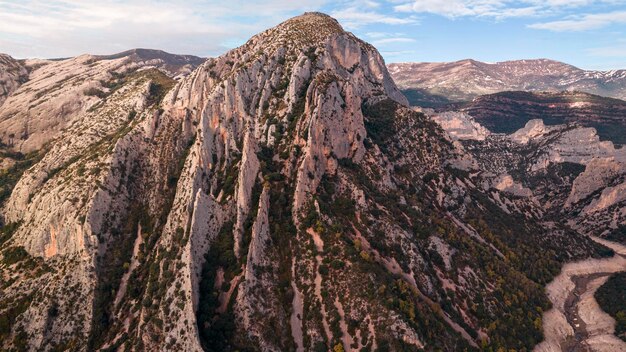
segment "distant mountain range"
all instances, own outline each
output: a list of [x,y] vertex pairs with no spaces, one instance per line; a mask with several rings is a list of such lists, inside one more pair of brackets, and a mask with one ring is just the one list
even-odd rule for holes
[[491,65],[473,62],[390,67],[410,99],[420,95],[447,107],[418,111],[398,89],[377,49],[343,29],[337,20],[320,13],[304,13],[256,35],[241,46],[209,60],[142,48],[108,56],[88,55],[56,60],[17,60],[0,55],[0,351],[485,351],[537,351],[577,350],[626,351],[626,344],[610,331],[612,321],[586,298],[612,273],[626,269],[626,149],[600,139],[595,129],[579,125],[587,123],[623,132],[624,102],[583,93],[497,92],[501,90],[595,89],[600,93],[623,91],[624,71],[592,74],[549,60]]
[[487,63],[468,59],[454,62],[442,63],[393,63],[388,65],[389,72],[400,89],[405,93],[411,105],[431,107],[444,105],[451,102],[469,101],[478,96],[505,91],[580,91],[603,96],[622,99],[626,99],[626,70],[598,71],[584,70],[571,65],[556,61],[544,59],[507,61],[496,63]]

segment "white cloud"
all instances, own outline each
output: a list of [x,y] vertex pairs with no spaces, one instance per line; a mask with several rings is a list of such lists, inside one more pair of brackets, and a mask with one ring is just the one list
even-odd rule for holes
[[412,43],[416,42],[416,40],[411,38],[401,37],[397,37],[393,38],[387,38],[374,40],[370,43],[376,46],[380,46],[388,44],[403,43]]
[[526,16],[535,15],[539,7],[526,3],[521,6],[514,6],[510,0],[418,0],[411,2],[395,6],[396,11],[405,12],[428,13],[440,15],[451,18],[464,17],[470,16],[477,17],[489,17],[500,18]]
[[[626,58],[626,39],[620,40],[616,43],[610,46],[598,47],[587,49],[586,51],[590,56],[603,57]],[[622,67],[625,67],[623,62],[619,65]]]
[[242,42],[250,36],[287,18],[305,11],[319,8],[327,0],[305,0],[296,2],[285,0],[250,1],[238,0],[220,1],[194,0],[189,1],[169,0],[161,1],[139,0],[57,0],[53,1],[33,0],[0,0],[0,51],[19,57],[63,57],[86,53],[108,54],[136,47],[156,48],[178,53],[191,53],[199,55],[211,55],[221,53],[233,42]]
[[601,28],[609,26],[609,25],[621,23],[622,24],[626,23],[626,11],[616,11],[616,12],[593,14],[588,14],[563,20],[540,23],[535,23],[528,26],[528,28],[549,30],[558,32],[571,31],[582,31]]
[[106,54],[138,47],[157,48],[176,53],[187,53],[205,56],[219,54],[232,47],[242,43],[250,36],[302,12],[326,8],[348,31],[371,25],[403,25],[417,23],[416,19],[411,15],[393,13],[388,3],[382,0],[341,0],[335,3],[328,0],[227,0],[8,0],[0,0],[0,51],[19,57],[66,57],[85,53]]
[[352,29],[361,27],[365,25],[374,24],[400,25],[417,23],[416,19],[412,17],[401,17],[389,15],[374,11],[361,9],[356,7],[350,7],[339,10],[331,11],[330,15],[342,23],[342,25],[348,29]]
[[493,18],[499,20],[508,18],[537,17],[560,15],[565,11],[595,4],[601,4],[610,6],[615,5],[624,4],[626,0],[414,0],[395,6],[395,10],[401,12],[429,13],[444,16],[449,18],[470,17],[474,17]]

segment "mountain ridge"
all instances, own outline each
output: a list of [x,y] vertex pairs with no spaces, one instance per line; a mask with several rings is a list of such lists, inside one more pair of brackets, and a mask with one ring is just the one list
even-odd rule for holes
[[451,104],[441,109],[452,111],[459,110],[471,115],[474,119],[492,132],[501,133],[511,133],[525,126],[528,121],[535,119],[541,119],[548,125],[554,125],[572,123],[577,123],[583,126],[595,128],[602,140],[609,140],[618,145],[626,145],[626,136],[621,130],[626,127],[626,101],[614,98],[603,97],[587,93],[573,91],[565,92],[527,92],[508,91],[479,96],[470,102]]
[[626,69],[620,70],[602,71],[584,70],[562,62],[547,59],[513,60],[494,63],[486,63],[470,59],[453,62],[431,63],[392,63],[388,65],[391,73],[399,87],[408,95],[421,93],[427,96],[414,99],[413,105],[425,104],[429,103],[428,96],[446,98],[448,102],[469,101],[480,95],[491,94],[503,91],[562,91],[576,90],[598,95],[622,99],[626,99]]
[[[542,287],[558,273],[563,262],[582,258],[610,256],[612,252],[560,222],[545,222],[541,204],[494,187],[476,159],[429,117],[412,109],[391,77],[378,50],[342,29],[336,20],[320,13],[306,13],[252,37],[242,46],[205,62],[176,80],[147,63],[146,69],[126,70],[128,62],[91,61],[86,56],[38,70],[41,82],[33,79],[20,87],[23,97],[35,97],[35,103],[65,106],[67,94],[78,94],[79,109],[41,110],[42,122],[54,114],[66,126],[43,144],[31,143],[31,152],[0,175],[9,198],[3,199],[0,238],[0,348],[101,350],[312,350],[477,350],[481,348],[530,350],[543,339],[541,314],[551,307]],[[87,83],[103,93],[70,87],[66,69],[80,69]],[[7,114],[13,93],[0,109],[0,117],[31,119]],[[38,132],[51,134],[55,130],[44,125]]]

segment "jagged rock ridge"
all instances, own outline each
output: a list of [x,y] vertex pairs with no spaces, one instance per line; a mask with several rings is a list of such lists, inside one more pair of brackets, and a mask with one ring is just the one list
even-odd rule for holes
[[305,13],[251,38],[245,45],[204,63],[177,83],[156,69],[127,74],[106,97],[85,111],[77,110],[68,129],[48,146],[33,163],[16,182],[3,210],[0,313],[13,319],[0,321],[1,348],[97,350],[304,350],[413,349],[474,350],[480,347],[529,349],[541,340],[540,312],[549,306],[541,286],[557,274],[562,261],[608,252],[560,224],[543,225],[537,204],[494,189],[484,190],[476,161],[427,117],[408,108],[406,99],[397,89],[376,49],[343,30],[334,19],[319,13]]

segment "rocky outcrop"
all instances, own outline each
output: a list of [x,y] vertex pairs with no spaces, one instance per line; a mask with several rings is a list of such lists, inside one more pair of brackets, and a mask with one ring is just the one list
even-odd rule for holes
[[475,140],[484,140],[490,133],[486,128],[475,122],[471,116],[461,112],[452,112],[454,111],[437,113],[433,111],[425,111],[425,113],[431,117],[434,121],[441,125],[441,127],[455,139],[466,140],[464,139]]
[[[10,96],[5,94],[2,100],[6,99],[6,104],[0,104],[0,140],[13,150],[25,153],[41,149],[45,144],[54,139],[67,129],[85,114],[95,110],[108,99],[125,82],[129,80],[135,71],[155,68],[161,70],[170,76],[179,78],[187,74],[203,60],[199,58],[168,54],[164,52],[137,49],[115,55],[107,56],[82,55],[77,57],[63,60],[27,60],[23,66],[14,62],[17,68],[13,68],[11,72],[15,72]],[[17,82],[22,83],[18,88]]]
[[568,207],[586,198],[595,192],[602,189],[614,179],[624,172],[624,164],[617,162],[613,159],[598,158],[590,161],[586,166],[585,171],[578,176],[573,182],[571,191],[564,205]]
[[[143,70],[120,77],[119,86],[107,88],[105,97],[76,99],[76,109],[63,110],[58,119],[71,122],[63,133],[21,141],[26,149],[49,137],[49,151],[19,178],[3,211],[0,273],[2,277],[0,313],[17,316],[0,332],[2,349],[23,345],[30,349],[131,350],[355,350],[361,348],[464,350],[485,344],[490,348],[530,349],[540,329],[533,322],[549,304],[539,284],[548,281],[561,261],[601,254],[601,248],[558,223],[545,225],[534,212],[537,207],[526,199],[482,185],[491,181],[475,169],[480,164],[428,117],[411,109],[391,79],[377,50],[346,31],[334,19],[319,13],[305,13],[253,37],[242,46],[206,62],[177,82],[158,70]],[[62,83],[41,70],[70,68],[84,76],[84,84],[101,85],[123,61],[82,57],[43,65],[25,86],[59,84],[58,89],[42,95],[46,109],[66,103],[74,77]],[[516,184],[506,177],[500,189],[514,189]],[[547,263],[550,269],[535,271],[530,263]],[[9,99],[27,96],[26,90]]]
[[521,144],[527,144],[531,140],[535,138],[543,136],[551,130],[550,128],[544,125],[543,120],[531,120],[521,129],[512,134],[510,138],[514,141]]
[[17,90],[21,84],[25,83],[28,79],[28,72],[22,63],[5,54],[0,54],[0,106],[2,106],[7,97]]

